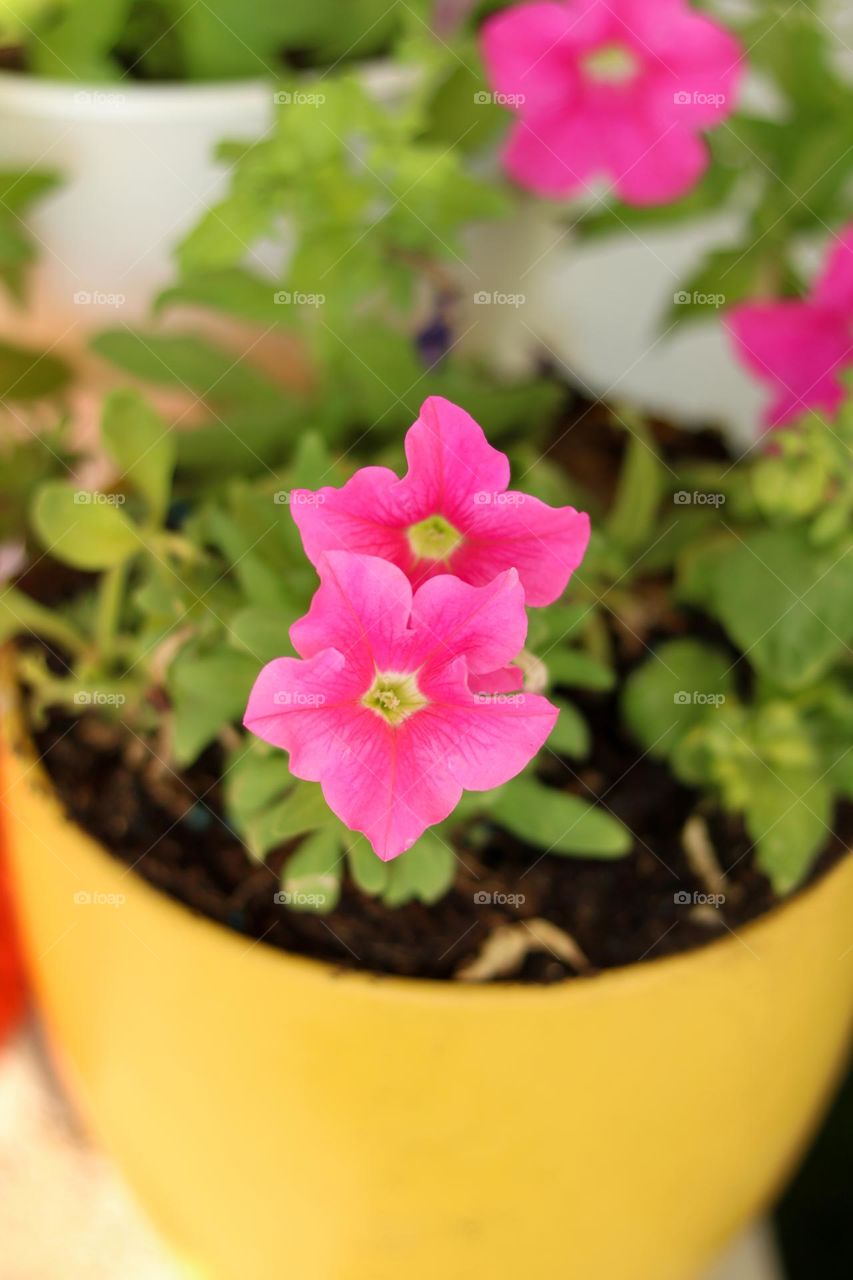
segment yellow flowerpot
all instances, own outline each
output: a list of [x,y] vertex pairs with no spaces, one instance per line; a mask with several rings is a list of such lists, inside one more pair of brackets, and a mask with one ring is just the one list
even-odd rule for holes
[[692,952],[558,985],[469,987],[345,972],[253,943],[197,916],[154,890],[67,821],[19,731],[4,761],[6,815],[29,956],[53,1045],[90,1121],[193,1276],[210,1280],[609,1280],[692,1280],[730,1237],[772,1198],[808,1138],[843,1060],[853,1010],[853,858],[849,857],[812,888],[739,933]]

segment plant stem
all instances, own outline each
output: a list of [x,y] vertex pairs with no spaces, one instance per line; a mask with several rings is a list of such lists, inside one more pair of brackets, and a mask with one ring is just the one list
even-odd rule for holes
[[106,572],[101,580],[97,604],[95,627],[95,637],[97,650],[102,661],[108,659],[113,649],[123,598],[126,579],[126,564],[123,563],[115,566]]

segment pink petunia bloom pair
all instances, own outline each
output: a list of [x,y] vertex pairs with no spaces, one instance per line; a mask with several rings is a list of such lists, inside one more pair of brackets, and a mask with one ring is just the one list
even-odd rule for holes
[[822,409],[834,415],[846,395],[840,375],[853,364],[853,223],[843,230],[828,256],[826,264],[807,298],[741,304],[732,308],[725,320],[740,358],[760,380],[768,382],[775,394],[765,413],[765,426],[779,426],[811,409]]
[[456,405],[431,397],[405,439],[409,471],[402,480],[386,468],[362,468],[343,488],[293,492],[291,507],[321,582],[308,614],[290,628],[299,659],[276,659],[262,670],[251,693],[244,723],[258,736],[289,752],[291,771],[299,778],[320,782],[329,807],[350,828],[364,833],[381,859],[391,859],[411,847],[426,828],[448,817],[464,790],[489,790],[514,777],[545,743],[559,712],[543,697],[519,691],[520,673],[511,664],[523,647],[527,628],[526,604],[556,600],[583,556],[589,536],[589,518],[571,508],[554,509],[527,495],[508,492],[509,461],[487,443],[480,427]]
[[503,159],[509,175],[521,185],[549,198],[582,194],[594,179],[607,177],[622,200],[638,206],[671,201],[687,192],[704,172],[710,158],[700,132],[730,114],[742,69],[742,52],[735,37],[679,0],[537,0],[497,12],[483,26],[482,54],[496,100],[514,109],[520,119],[511,132]]

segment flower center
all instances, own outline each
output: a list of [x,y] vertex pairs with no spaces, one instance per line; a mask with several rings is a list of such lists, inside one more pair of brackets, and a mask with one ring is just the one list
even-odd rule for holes
[[395,727],[427,704],[427,699],[421,694],[414,674],[396,673],[378,673],[371,687],[362,698],[362,704],[381,716],[389,724]]
[[441,515],[435,514],[409,527],[407,533],[409,543],[417,558],[437,561],[447,560],[463,541],[463,535]]
[[633,52],[626,46],[618,43],[609,43],[600,46],[581,59],[582,68],[588,77],[596,82],[608,84],[623,84],[632,79],[639,68],[639,61]]

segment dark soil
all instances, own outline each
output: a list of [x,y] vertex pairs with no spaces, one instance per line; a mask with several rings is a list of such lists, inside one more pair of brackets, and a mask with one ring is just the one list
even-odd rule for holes
[[[613,862],[545,855],[495,827],[472,847],[463,827],[458,834],[459,873],[453,890],[434,906],[412,904],[392,909],[361,893],[347,877],[338,908],[324,916],[293,911],[275,901],[281,867],[292,845],[275,852],[263,866],[252,861],[222,817],[219,749],[210,749],[182,780],[157,768],[153,757],[128,752],[126,742],[97,718],[53,719],[35,736],[42,759],[70,816],[148,881],[189,907],[255,940],[353,969],[447,980],[473,959],[498,927],[536,918],[551,922],[573,938],[590,967],[562,962],[549,950],[530,951],[510,979],[544,983],[683,951],[728,935],[777,904],[769,883],[755,867],[751,845],[739,820],[699,809],[699,795],[674,780],[666,766],[644,755],[622,731],[615,694],[572,694],[591,725],[593,748],[590,759],[579,765],[548,757],[542,775],[550,784],[602,802],[636,834],[632,854]],[[625,435],[610,429],[603,411],[591,405],[571,419],[554,454],[605,501]],[[725,881],[722,886],[702,881],[691,868],[681,840],[686,819],[701,812]],[[711,432],[690,437],[661,427],[658,440],[671,460],[725,458],[725,449]],[[698,619],[671,616],[664,583],[649,583],[650,641],[686,629],[705,631]],[[841,858],[853,840],[853,804],[838,808],[835,834],[812,872],[814,880]],[[639,656],[615,627],[613,639],[624,672]],[[725,902],[711,905],[708,894],[721,891]]]
[[[639,755],[634,746],[613,732],[613,709],[604,698],[592,711],[594,748],[592,759],[576,770],[551,759],[548,780],[591,798],[606,796],[606,804],[637,836],[631,855],[613,862],[545,855],[496,829],[485,848],[471,849],[460,841],[460,874],[452,891],[433,907],[416,904],[390,909],[363,894],[347,879],[339,906],[326,916],[295,912],[273,901],[286,849],[273,854],[263,867],[252,861],[221,817],[218,750],[209,751],[180,784],[168,775],[153,786],[142,763],[132,769],[97,719],[53,720],[36,738],[45,764],[71,817],[158,888],[222,924],[268,944],[349,967],[420,977],[448,979],[475,956],[496,926],[539,916],[571,934],[595,971],[689,949],[736,929],[776,904],[766,878],[754,868],[750,844],[740,824],[715,813],[708,816],[708,829],[726,878],[724,905],[714,907],[702,898],[710,891],[691,871],[679,838],[684,822],[696,807],[697,795],[674,781],[665,767]],[[575,970],[546,951],[529,954],[514,979],[548,983],[575,975]],[[843,855],[853,836],[853,805],[839,814],[838,832],[813,871],[817,877]]]

